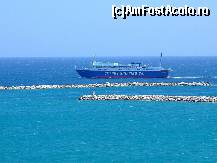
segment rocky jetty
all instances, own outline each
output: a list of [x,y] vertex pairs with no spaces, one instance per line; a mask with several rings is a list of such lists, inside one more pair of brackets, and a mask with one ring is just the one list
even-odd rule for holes
[[213,103],[217,103],[217,96],[176,96],[158,95],[98,95],[92,94],[94,95],[85,95],[80,97],[79,100],[133,100],[150,101],[163,101],[180,102],[204,102]]
[[211,84],[207,82],[168,82],[136,82],[118,83],[111,83],[107,82],[105,83],[86,84],[75,84],[57,85],[41,85],[23,86],[0,86],[0,90],[26,90],[45,89],[58,89],[77,88],[89,88],[106,87],[121,87],[140,86],[150,87],[155,86],[211,86]]

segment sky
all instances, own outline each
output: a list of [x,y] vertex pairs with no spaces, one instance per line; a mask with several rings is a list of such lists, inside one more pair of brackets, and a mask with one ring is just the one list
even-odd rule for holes
[[[161,51],[165,56],[217,56],[217,0],[163,0],[151,0],[147,1],[141,0],[133,0],[129,1],[123,0],[103,0],[105,1],[95,0],[88,1],[80,0],[10,0],[5,1],[1,0],[0,3],[0,57],[91,57],[95,54],[97,57],[120,56],[159,56]],[[211,16],[207,17],[153,17],[149,16],[143,17],[129,17],[125,20],[120,19],[114,20],[112,17],[112,5],[118,6],[123,5],[142,6],[140,5],[157,6],[166,5],[183,6],[186,5],[195,7],[204,6],[211,8]]]

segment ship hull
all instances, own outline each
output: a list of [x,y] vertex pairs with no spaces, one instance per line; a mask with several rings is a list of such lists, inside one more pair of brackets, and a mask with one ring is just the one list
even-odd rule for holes
[[94,70],[82,69],[80,70],[76,70],[81,77],[90,78],[167,78],[169,74],[169,70],[152,70],[134,71],[102,71]]

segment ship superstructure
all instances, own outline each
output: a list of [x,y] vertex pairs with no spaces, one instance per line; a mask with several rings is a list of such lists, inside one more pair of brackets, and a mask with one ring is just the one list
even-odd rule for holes
[[[81,77],[92,78],[167,78],[169,74],[170,69],[166,69],[161,66],[161,58],[160,60],[160,66],[158,67],[154,67],[147,65],[142,65],[142,63],[138,62],[133,62],[129,64],[125,64],[106,62],[98,62],[94,60],[92,63],[92,67],[91,68],[87,68],[77,69],[76,70]],[[162,53],[161,56],[162,58]]]

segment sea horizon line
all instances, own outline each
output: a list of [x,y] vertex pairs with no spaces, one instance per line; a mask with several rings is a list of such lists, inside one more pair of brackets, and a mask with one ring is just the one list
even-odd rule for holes
[[[26,58],[51,58],[49,59],[58,58],[93,58],[93,56],[5,56],[7,57],[1,56],[0,59],[9,59]],[[139,56],[98,56],[95,58],[130,58],[134,57],[141,58],[158,58],[161,56],[141,56],[137,55]],[[206,58],[210,57],[208,58],[213,58],[217,57],[217,56],[210,55],[208,56],[199,56],[201,55],[195,56],[181,56],[179,55],[175,56],[169,56],[167,55],[162,57],[166,58],[170,57],[169,58],[179,57],[180,58],[186,58],[190,57],[195,58]]]

